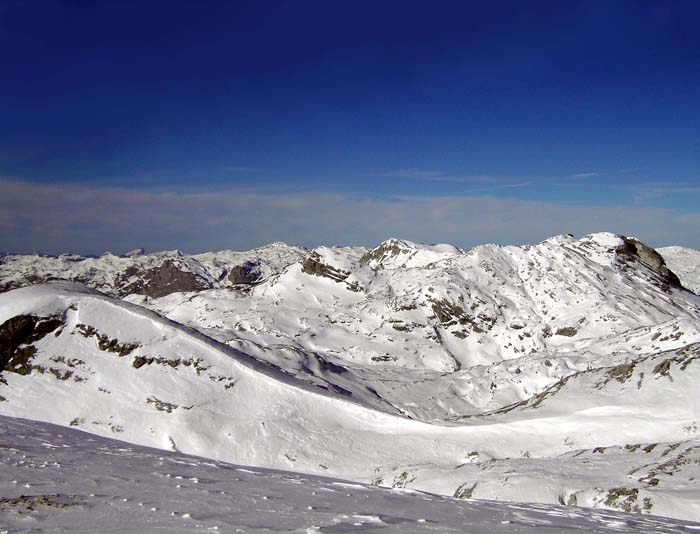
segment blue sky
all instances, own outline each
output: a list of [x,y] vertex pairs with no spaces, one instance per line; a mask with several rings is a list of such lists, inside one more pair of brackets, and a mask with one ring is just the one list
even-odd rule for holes
[[[306,2],[155,2],[12,1],[0,1],[0,193],[0,250],[92,253],[133,248],[200,250],[249,247],[280,239],[302,244],[374,244],[392,235],[421,241],[451,241],[463,247],[483,242],[513,243],[536,241],[566,231],[581,233],[603,230],[633,234],[655,245],[674,244],[700,247],[700,4],[692,1],[656,2]],[[95,208],[105,196],[111,199],[110,207]],[[148,211],[148,222],[135,209]]]

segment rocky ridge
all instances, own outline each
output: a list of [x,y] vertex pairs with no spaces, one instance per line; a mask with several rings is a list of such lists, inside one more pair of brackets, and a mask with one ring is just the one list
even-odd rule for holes
[[119,297],[135,294],[156,298],[175,292],[198,291],[206,289],[239,286],[250,286],[260,282],[279,272],[289,264],[299,260],[305,253],[304,249],[281,243],[275,243],[246,252],[225,251],[192,255],[187,255],[177,250],[148,254],[141,248],[120,256],[109,253],[94,258],[71,254],[64,254],[55,257],[36,254],[30,255],[6,255],[0,258],[0,292],[32,284],[58,280],[77,282],[99,290],[108,295]]

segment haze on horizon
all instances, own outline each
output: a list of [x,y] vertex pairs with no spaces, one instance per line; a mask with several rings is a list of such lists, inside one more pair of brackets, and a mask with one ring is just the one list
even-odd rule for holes
[[10,252],[123,252],[142,246],[151,251],[178,248],[188,252],[251,248],[279,240],[301,245],[352,244],[371,246],[391,236],[425,242],[449,242],[464,248],[484,242],[532,243],[556,234],[610,231],[633,235],[654,246],[678,244],[700,249],[700,48],[698,2],[443,2],[432,6],[418,2],[206,2],[99,2],[40,0],[32,3],[10,0],[0,3],[0,56],[4,70],[0,93],[0,250]]

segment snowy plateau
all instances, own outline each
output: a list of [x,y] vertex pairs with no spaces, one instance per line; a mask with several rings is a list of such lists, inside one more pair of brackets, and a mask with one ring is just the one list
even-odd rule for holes
[[3,255],[0,264],[0,532],[360,532],[700,532],[700,295],[700,251],[673,246],[655,250],[633,238],[602,232],[577,239],[567,234],[528,246],[481,245],[470,250],[391,239],[375,247],[320,247],[310,250],[278,243],[250,251],[187,255],[178,251],[81,256]]

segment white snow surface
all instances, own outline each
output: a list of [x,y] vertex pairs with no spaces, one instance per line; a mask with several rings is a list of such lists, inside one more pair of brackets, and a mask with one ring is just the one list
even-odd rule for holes
[[700,296],[668,285],[644,263],[618,255],[623,238],[612,234],[596,234],[579,239],[562,235],[528,247],[481,246],[466,252],[448,245],[423,245],[392,239],[373,249],[319,247],[271,273],[262,283],[246,290],[223,287],[156,298],[133,295],[119,301],[79,285],[62,282],[32,286],[0,294],[0,324],[20,314],[63,317],[64,325],[35,342],[29,375],[5,371],[0,387],[0,414],[65,425],[133,443],[239,464],[331,476],[381,486],[409,488],[458,497],[586,506],[700,520],[700,435]]
[[700,524],[656,517],[561,506],[451,499],[417,491],[379,488],[345,481],[235,465],[138,446],[48,424],[0,416],[2,475],[0,479],[0,528],[2,532],[27,533],[161,532],[322,533],[378,532],[387,533],[544,533],[691,533],[700,531]]

